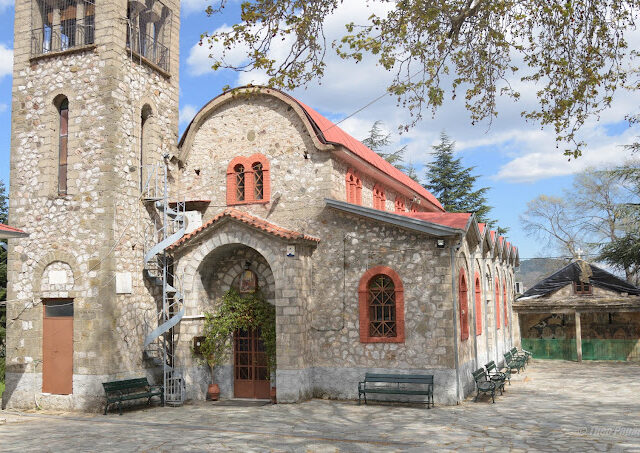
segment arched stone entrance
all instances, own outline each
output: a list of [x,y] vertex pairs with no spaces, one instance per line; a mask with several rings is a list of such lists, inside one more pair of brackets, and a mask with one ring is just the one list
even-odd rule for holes
[[[276,349],[277,369],[275,375],[278,402],[295,402],[311,397],[312,382],[309,365],[310,361],[308,334],[310,319],[308,311],[311,276],[311,255],[317,244],[317,239],[285,229],[232,209],[227,209],[174,247],[173,251],[177,274],[183,276],[182,283],[186,315],[180,325],[180,354],[187,379],[187,398],[203,398],[210,374],[205,367],[197,365],[191,349],[193,339],[202,332],[204,318],[203,313],[213,309],[217,300],[230,288],[238,284],[243,270],[248,267],[256,273],[258,287],[262,288],[268,302],[276,307]],[[227,364],[216,368],[215,378],[221,389],[221,397],[234,397],[233,364],[230,359]]]
[[[209,302],[208,312],[215,312],[222,298],[231,289],[245,294],[260,292],[270,304],[275,304],[275,279],[268,263],[264,257],[254,249],[241,244],[229,244],[221,246],[210,253],[203,261],[198,269],[201,281]],[[232,384],[232,389],[225,389],[225,394],[230,394],[237,398],[253,398],[260,399],[269,398],[273,378],[268,372],[266,351],[261,336],[262,325],[254,329],[236,330],[232,343],[233,350],[225,371],[227,375],[221,379]]]

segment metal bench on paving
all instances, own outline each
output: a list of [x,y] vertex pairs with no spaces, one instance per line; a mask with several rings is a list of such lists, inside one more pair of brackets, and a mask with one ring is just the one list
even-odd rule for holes
[[499,371],[494,361],[491,361],[485,364],[486,373],[490,380],[495,381],[502,381],[502,387],[504,387],[504,382],[508,380],[510,386],[510,376],[511,374],[509,369],[505,369],[505,371]]
[[480,393],[486,393],[491,395],[493,403],[495,403],[495,392],[498,388],[502,389],[504,385],[504,381],[502,381],[502,387],[499,387],[499,384],[489,379],[484,369],[481,368],[477,370],[472,372],[477,388],[477,393],[474,402],[476,402],[478,397]]
[[150,385],[146,377],[142,378],[138,378],[116,381],[102,383],[106,396],[106,404],[104,414],[106,416],[109,405],[116,403],[118,404],[119,414],[122,415],[122,402],[137,399],[148,399],[147,404],[150,404],[152,397],[157,396],[161,398],[162,405],[164,406],[164,393],[163,386],[159,385]]
[[434,375],[383,374],[366,373],[364,381],[359,382],[358,387],[358,403],[360,404],[362,395],[364,396],[365,404],[367,404],[367,393],[386,394],[419,395],[427,397],[427,408],[433,407],[433,391]]

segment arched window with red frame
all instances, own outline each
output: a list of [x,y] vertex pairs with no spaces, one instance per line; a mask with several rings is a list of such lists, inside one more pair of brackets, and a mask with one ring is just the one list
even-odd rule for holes
[[236,157],[229,163],[227,171],[227,205],[249,204],[256,203],[266,203],[270,201],[270,184],[269,163],[267,158],[261,154],[255,154],[249,157]]
[[386,198],[384,189],[380,186],[376,184],[373,189],[373,209],[386,210]]
[[356,173],[351,169],[349,169],[346,174],[345,183],[346,181],[346,198],[348,203],[362,205],[362,183],[360,179]]
[[476,271],[475,280],[475,305],[476,327],[476,335],[482,335],[482,306],[481,285],[480,274]]
[[465,340],[469,338],[469,324],[468,301],[468,291],[466,277],[464,269],[461,268],[459,272],[459,285],[458,289],[460,318],[461,340]]
[[496,321],[497,329],[500,329],[500,298],[499,281],[497,277],[496,276],[495,283],[495,293],[496,315]]
[[508,324],[508,306],[507,295],[506,282],[507,281],[503,280],[503,298],[504,318],[504,326],[506,327]]
[[358,289],[359,297],[359,314],[360,342],[365,343],[401,343],[405,341],[404,316],[404,293],[402,281],[397,273],[391,268],[384,266],[376,266],[365,272],[360,280]]
[[396,196],[395,201],[395,211],[398,212],[404,212],[406,211],[406,207],[404,198],[400,196]]

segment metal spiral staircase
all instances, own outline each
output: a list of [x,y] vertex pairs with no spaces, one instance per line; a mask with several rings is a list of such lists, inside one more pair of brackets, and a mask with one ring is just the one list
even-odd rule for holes
[[185,383],[181,372],[176,368],[175,357],[175,328],[185,314],[185,308],[181,291],[181,281],[174,273],[171,258],[165,251],[169,246],[184,236],[186,228],[185,202],[178,202],[174,208],[168,204],[168,172],[166,163],[145,167],[146,177],[141,187],[143,201],[153,204],[155,216],[151,233],[145,238],[144,267],[145,277],[155,286],[162,289],[162,306],[158,314],[158,326],[145,336],[144,345],[145,355],[163,368],[163,379],[165,404],[176,406],[183,404],[185,397]]

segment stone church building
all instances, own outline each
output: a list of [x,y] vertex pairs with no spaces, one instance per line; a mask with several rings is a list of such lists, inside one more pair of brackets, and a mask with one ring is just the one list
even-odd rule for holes
[[143,376],[166,385],[168,403],[205,398],[210,372],[194,355],[194,341],[202,332],[205,312],[214,312],[223,293],[249,280],[275,306],[277,368],[270,378],[260,368],[255,332],[237,333],[229,362],[215,369],[223,398],[263,398],[270,387],[276,388],[278,402],[296,402],[315,397],[354,399],[365,372],[426,373],[435,375],[435,403],[454,404],[473,391],[472,370],[491,360],[501,361],[504,350],[520,342],[517,318],[512,311],[514,267],[518,265],[518,249],[467,213],[447,213],[433,195],[310,107],[285,93],[265,87],[244,87],[226,92],[206,103],[178,140],[179,1],[65,0],[16,0],[11,152],[10,224],[29,233],[28,237],[10,240],[5,408],[44,407],[92,411],[104,403],[103,381]]

